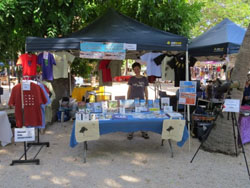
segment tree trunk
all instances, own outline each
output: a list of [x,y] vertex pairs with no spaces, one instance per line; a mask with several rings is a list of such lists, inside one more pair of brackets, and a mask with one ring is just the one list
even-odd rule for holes
[[[231,115],[228,119],[227,117],[227,113],[223,112],[224,117],[223,118],[219,116],[217,120],[216,119],[216,124],[214,128],[212,129],[210,134],[203,146],[204,149],[210,151],[219,152],[232,155],[233,154],[235,154],[235,149],[233,129]],[[240,50],[237,56],[234,69],[233,70],[231,77],[232,81],[239,81],[240,83],[240,88],[244,89],[245,83],[247,78],[247,74],[250,67],[250,25],[249,25],[243,42],[241,46]],[[233,89],[231,98],[234,99],[238,99],[242,100],[243,96],[243,90]],[[238,115],[240,114],[236,114],[238,121]]]

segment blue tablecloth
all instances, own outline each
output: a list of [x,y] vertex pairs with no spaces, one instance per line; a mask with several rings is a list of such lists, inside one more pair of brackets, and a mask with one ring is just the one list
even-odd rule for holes
[[[147,131],[151,131],[160,134],[162,133],[162,128],[163,122],[165,118],[154,118],[138,119],[131,117],[133,116],[128,116],[128,119],[124,120],[120,119],[108,120],[99,120],[99,123],[100,135],[117,132],[125,132],[130,133],[128,132]],[[189,135],[188,132],[187,127],[185,126],[182,139],[180,142],[176,142],[179,147],[182,147],[187,140]],[[75,122],[72,129],[72,131],[70,141],[70,147],[74,147],[79,143],[76,141],[75,134]]]

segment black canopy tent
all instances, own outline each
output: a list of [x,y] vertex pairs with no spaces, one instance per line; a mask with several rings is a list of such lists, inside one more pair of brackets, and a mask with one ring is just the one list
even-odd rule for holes
[[220,56],[226,54],[231,54],[236,53],[238,52],[245,35],[246,31],[244,28],[242,28],[233,22],[226,18],[222,21],[201,35],[192,40],[189,46],[188,50],[191,55],[196,57],[201,56]]
[[[166,51],[176,52],[177,51],[186,51],[186,80],[188,81],[189,70],[188,67],[188,38],[174,34],[157,29],[146,25],[117,12],[113,9],[109,9],[106,13],[91,24],[81,30],[71,34],[69,36],[62,38],[49,38],[27,37],[26,40],[26,51],[49,51],[72,50],[80,51],[80,42],[106,42],[121,43],[136,44],[136,51],[126,51],[126,58],[133,57],[137,60],[138,56],[133,56],[128,55],[129,53],[134,54],[134,52]],[[188,121],[189,133],[190,131],[190,109],[188,104],[187,111],[188,117]],[[190,147],[190,140],[189,145]]]
[[61,38],[50,38],[28,37],[26,39],[26,51],[43,51],[76,50],[80,50],[80,41],[97,42],[103,42],[124,43],[137,44],[137,51],[186,51],[187,47],[188,39],[184,37],[174,34],[150,27],[126,16],[117,12],[113,9],[109,9],[103,16],[99,18],[91,24],[81,30],[71,34],[69,36]]

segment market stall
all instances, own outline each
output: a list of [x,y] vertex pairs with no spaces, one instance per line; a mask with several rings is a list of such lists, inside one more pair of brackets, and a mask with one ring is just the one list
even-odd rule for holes
[[[187,38],[177,35],[159,30],[140,23],[117,12],[110,8],[107,13],[88,26],[79,31],[73,33],[67,37],[61,38],[48,38],[26,37],[26,51],[32,52],[45,51],[57,51],[66,50],[82,58],[93,59],[100,59],[99,70],[102,74],[103,81],[107,83],[112,82],[113,76],[107,76],[108,69],[115,66],[117,62],[108,68],[108,64],[113,60],[136,59],[144,57],[148,67],[154,65],[160,71],[162,66],[156,65],[154,63],[154,58],[156,58],[160,55],[164,55],[163,58],[169,56],[169,54],[176,57],[173,59],[177,61],[177,53],[182,51],[181,56],[178,56],[182,62],[182,77],[184,74],[183,80],[188,80],[189,69],[188,63]],[[87,117],[84,122],[87,122],[97,116],[86,108],[80,114],[81,117]],[[96,106],[100,114],[105,114],[105,109],[103,112],[103,104],[96,101],[95,103],[89,103],[94,109]],[[130,123],[137,130],[150,130],[152,129],[142,126],[137,126],[135,120]],[[147,111],[150,109],[145,106],[145,102],[139,100],[139,104],[144,110],[139,111]],[[120,111],[122,106],[118,106],[119,110],[115,113],[123,114],[124,110]],[[159,112],[164,109],[158,106],[155,110]],[[84,120],[76,116],[76,122]],[[100,131],[103,121],[99,120]],[[162,125],[162,119],[157,123]],[[82,132],[87,131],[86,128],[81,130]],[[113,120],[106,121],[112,124]],[[162,128],[160,125],[158,131],[159,132]],[[80,104],[82,108],[86,104]],[[133,131],[130,127],[127,131]],[[122,128],[115,131],[122,131]],[[188,123],[190,122],[188,115]],[[134,111],[136,111],[135,106],[134,107]],[[100,134],[104,134],[101,131]]]

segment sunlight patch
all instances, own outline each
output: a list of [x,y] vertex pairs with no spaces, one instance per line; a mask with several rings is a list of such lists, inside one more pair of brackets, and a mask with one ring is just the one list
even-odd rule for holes
[[73,171],[69,172],[70,177],[71,176],[78,177],[85,177],[86,175],[87,174],[80,171]]
[[53,177],[51,180],[52,183],[59,185],[64,185],[69,183],[70,181],[69,180],[65,178]]
[[40,173],[43,175],[50,176],[52,175],[52,173],[48,171],[44,171]]
[[137,178],[130,176],[123,175],[121,176],[120,177],[120,178],[126,181],[136,183],[141,181]]
[[40,175],[32,175],[30,178],[34,180],[38,180],[42,179]]
[[105,179],[104,181],[108,186],[116,188],[121,188],[122,186],[114,180],[110,179]]

